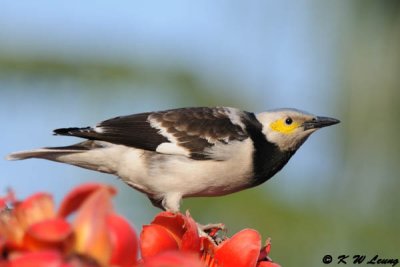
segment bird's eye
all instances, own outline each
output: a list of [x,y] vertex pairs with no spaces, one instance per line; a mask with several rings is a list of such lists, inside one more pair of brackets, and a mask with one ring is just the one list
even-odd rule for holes
[[285,121],[285,122],[287,125],[291,125],[293,121],[292,118],[288,117]]

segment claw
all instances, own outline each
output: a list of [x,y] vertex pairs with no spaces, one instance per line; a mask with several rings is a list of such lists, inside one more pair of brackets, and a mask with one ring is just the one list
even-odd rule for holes
[[202,231],[206,232],[211,236],[212,236],[216,235],[219,230],[227,232],[226,231],[225,225],[222,223],[214,223],[203,225],[202,225],[198,223],[198,229],[199,227]]
[[222,223],[208,224],[204,225],[197,223],[198,233],[199,231],[199,236],[202,237],[208,238],[211,242],[217,245],[222,242],[225,238],[223,236],[222,238],[217,235],[219,231],[224,231],[226,234],[226,228],[224,224]]

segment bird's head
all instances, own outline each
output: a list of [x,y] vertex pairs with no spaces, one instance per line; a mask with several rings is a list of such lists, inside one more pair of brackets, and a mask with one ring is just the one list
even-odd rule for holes
[[294,109],[277,109],[257,114],[257,118],[263,126],[263,132],[267,139],[278,146],[283,151],[296,151],[312,133],[321,128],[339,123],[340,121],[333,118],[317,116],[301,111]]

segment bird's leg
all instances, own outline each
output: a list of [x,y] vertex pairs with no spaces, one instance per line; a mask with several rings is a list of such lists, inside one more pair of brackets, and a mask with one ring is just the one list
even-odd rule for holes
[[198,232],[200,237],[205,237],[207,238],[215,244],[217,245],[223,241],[223,238],[221,238],[216,234],[221,230],[225,232],[226,230],[225,225],[222,223],[213,223],[204,225],[197,223]]
[[182,197],[183,196],[179,193],[169,193],[165,194],[161,201],[161,204],[164,210],[174,213],[179,213],[180,209],[180,204]]
[[[182,198],[180,194],[169,193],[162,197],[158,197],[148,196],[148,197],[154,206],[166,211],[174,213],[179,213],[180,202]],[[226,231],[225,225],[222,223],[212,223],[204,225],[196,223],[199,236],[208,238],[209,240],[215,244],[218,244],[224,240],[217,235],[219,231]],[[187,211],[186,216],[191,216]]]
[[170,193],[163,196],[160,196],[148,195],[149,200],[150,200],[153,205],[154,206],[166,211],[174,213],[179,213],[180,202],[182,198],[180,194],[174,194]]

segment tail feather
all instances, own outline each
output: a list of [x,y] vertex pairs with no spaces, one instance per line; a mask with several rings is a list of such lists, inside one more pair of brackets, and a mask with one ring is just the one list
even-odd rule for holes
[[56,129],[53,131],[54,135],[74,136],[80,137],[89,138],[89,139],[95,135],[95,131],[90,127],[84,127],[80,128],[76,127],[72,127],[70,128],[62,128]]
[[[116,160],[119,158],[113,155],[119,155],[119,147],[108,144],[106,143],[89,140],[77,144],[61,147],[50,147],[12,153],[5,157],[8,160],[22,160],[32,158],[39,158],[73,165],[92,170],[109,173],[115,173]],[[109,153],[104,153],[103,149],[116,149],[116,151]]]
[[7,160],[20,160],[32,158],[39,158],[53,160],[57,160],[57,156],[58,157],[62,155],[82,152],[101,147],[100,145],[93,141],[86,141],[69,146],[55,147],[48,147],[31,150],[15,152],[8,155],[6,157]]
[[31,150],[25,151],[15,152],[8,155],[6,157],[7,160],[22,160],[32,158],[40,158],[53,160],[58,156],[62,154],[68,154],[73,153],[82,152],[82,150],[72,149],[49,148],[42,148],[40,149]]

